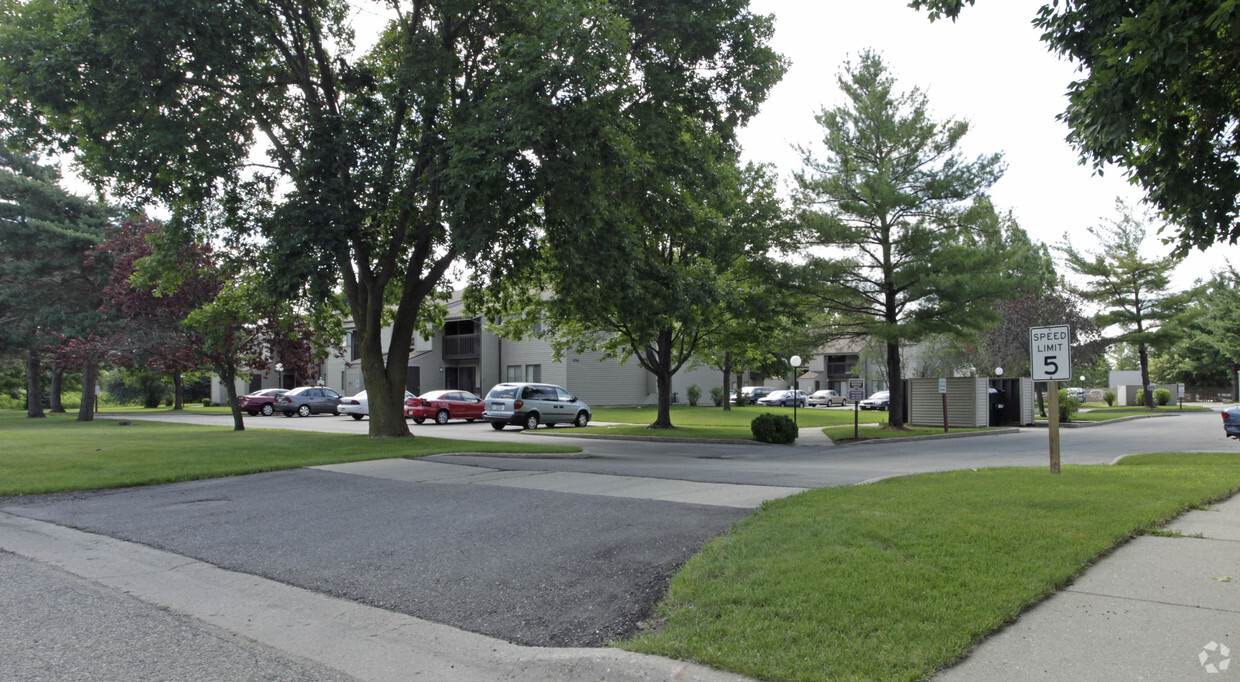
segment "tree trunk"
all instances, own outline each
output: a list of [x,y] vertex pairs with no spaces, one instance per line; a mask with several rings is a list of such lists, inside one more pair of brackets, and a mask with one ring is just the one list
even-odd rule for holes
[[1232,388],[1232,396],[1240,403],[1240,363],[1233,361],[1231,364],[1230,381]]
[[54,365],[52,370],[50,391],[50,409],[51,413],[66,413],[62,400],[62,389],[64,372],[64,368],[58,365]]
[[239,406],[238,396],[236,386],[236,368],[230,363],[216,363],[215,369],[225,389],[228,403],[234,420],[234,431],[244,431],[245,427],[242,411]]
[[27,353],[26,371],[27,387],[27,418],[46,418],[42,405],[41,365],[39,353],[31,348]]
[[903,428],[905,421],[905,416],[903,410],[903,399],[904,387],[901,379],[902,373],[899,343],[887,343],[887,368],[890,400],[888,425],[893,428]]
[[1138,344],[1138,352],[1143,390],[1144,405],[1147,409],[1154,410],[1153,390],[1151,390],[1151,385],[1149,375],[1149,362],[1148,351],[1145,344]]
[[174,386],[174,400],[173,411],[180,411],[184,409],[183,400],[183,374],[179,370],[171,372]]
[[412,329],[408,335],[394,327],[388,349],[386,367],[381,342],[381,316],[376,315],[358,328],[361,356],[362,371],[369,400],[369,436],[373,438],[404,438],[413,437],[404,414],[404,393],[412,336]]
[[96,362],[88,360],[83,363],[82,374],[82,399],[76,421],[81,422],[92,422],[97,410],[95,388],[98,382],[98,366]]
[[731,367],[731,353],[725,353],[722,371],[723,375],[722,389],[723,393],[722,402],[722,409],[725,411],[730,411],[732,402],[729,396],[728,386],[730,377]]
[[672,334],[671,330],[663,330],[659,334],[654,357],[648,359],[654,361],[651,368],[656,377],[658,396],[658,408],[656,418],[649,428],[656,429],[674,429],[670,414],[672,379],[671,358],[673,350]]

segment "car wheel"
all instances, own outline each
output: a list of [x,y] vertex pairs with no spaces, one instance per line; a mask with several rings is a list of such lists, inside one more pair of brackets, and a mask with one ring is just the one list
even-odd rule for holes
[[420,418],[414,418],[415,423],[418,424],[422,424],[425,422],[425,418],[424,418],[418,417]]
[[499,431],[503,430],[505,426],[503,423],[496,422],[492,422],[491,425],[494,430]]
[[273,406],[270,404],[264,404],[261,409],[261,414],[265,416],[270,416],[273,414],[274,410]]
[[307,417],[311,415],[312,411],[309,405],[304,404],[298,407],[297,412],[300,417]]
[[442,425],[446,424],[449,420],[450,416],[449,412],[446,410],[440,410],[436,415],[435,420],[437,424]]
[[589,417],[586,412],[582,411],[583,412],[579,412],[574,422],[575,426],[582,428],[586,427],[588,423]]
[[883,411],[888,411],[889,409],[889,404],[887,403],[883,403],[880,407],[879,409]]
[[530,414],[525,418],[524,427],[527,430],[535,430],[539,424],[539,420],[537,414]]
[[354,413],[350,415],[354,420],[359,421],[365,416],[360,414]]

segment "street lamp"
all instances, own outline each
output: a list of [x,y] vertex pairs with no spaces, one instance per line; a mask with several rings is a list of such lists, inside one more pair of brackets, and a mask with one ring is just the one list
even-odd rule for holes
[[994,371],[995,375],[998,377],[1002,377],[1004,371],[1002,367],[996,367]]
[[790,363],[793,368],[793,394],[792,398],[794,410],[794,424],[797,424],[797,413],[796,413],[798,401],[798,381],[796,375],[797,370],[803,361],[800,355],[795,355],[790,358]]

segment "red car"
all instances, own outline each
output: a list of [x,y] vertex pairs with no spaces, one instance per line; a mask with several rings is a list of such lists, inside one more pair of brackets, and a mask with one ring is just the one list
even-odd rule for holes
[[406,417],[414,419],[415,423],[421,424],[428,419],[434,419],[437,424],[444,424],[450,419],[464,419],[471,422],[481,418],[484,407],[483,400],[471,392],[459,390],[439,390],[426,393],[421,396],[407,399],[404,410]]
[[265,416],[271,416],[274,411],[274,402],[277,397],[287,392],[286,389],[272,388],[274,389],[263,389],[238,398],[238,403],[241,410],[247,412],[252,416],[258,416],[260,413]]

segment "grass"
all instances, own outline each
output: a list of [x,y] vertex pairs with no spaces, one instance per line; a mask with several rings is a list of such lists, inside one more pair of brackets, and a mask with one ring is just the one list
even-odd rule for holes
[[[833,427],[824,429],[824,433],[835,443],[845,443],[876,439],[890,439],[944,434],[942,427],[907,427],[903,429],[893,429],[871,425],[859,426],[855,431],[852,425]],[[948,433],[958,433],[982,431],[990,430],[986,428],[963,428],[951,427]],[[854,433],[859,434],[854,439]]]
[[[588,427],[583,430],[574,429],[573,433],[613,435],[710,439],[754,440],[750,426],[753,419],[763,413],[781,414],[791,418],[794,411],[790,408],[749,406],[732,408],[728,413],[717,407],[704,407],[672,406],[671,420],[675,428],[668,430],[654,430],[647,427],[657,417],[656,407],[600,408],[594,409],[592,419],[597,422],[614,422],[618,425]],[[852,410],[835,410],[812,408],[796,409],[796,422],[801,429],[817,428],[845,424],[852,425],[853,415]],[[870,423],[887,414],[862,412],[862,423]]]
[[1133,456],[1118,466],[1071,466],[1055,477],[1043,469],[1011,468],[931,474],[886,480],[872,485],[817,490],[772,502],[709,544],[674,577],[659,610],[662,626],[620,644],[627,649],[694,661],[766,680],[912,680],[924,678],[964,656],[985,636],[1070,581],[1098,556],[1136,534],[1153,530],[1184,511],[1240,491],[1240,457],[1234,454]]
[[415,457],[452,452],[494,452],[553,453],[579,452],[579,448],[520,443],[478,442],[422,437],[406,439],[377,440],[364,436],[250,428],[240,433],[225,427],[162,423],[134,420],[130,426],[119,426],[117,421],[108,419],[78,423],[73,415],[56,415],[41,419],[27,419],[23,411],[1,411],[0,420],[0,495],[20,495],[156,484],[328,464],[395,457]]

